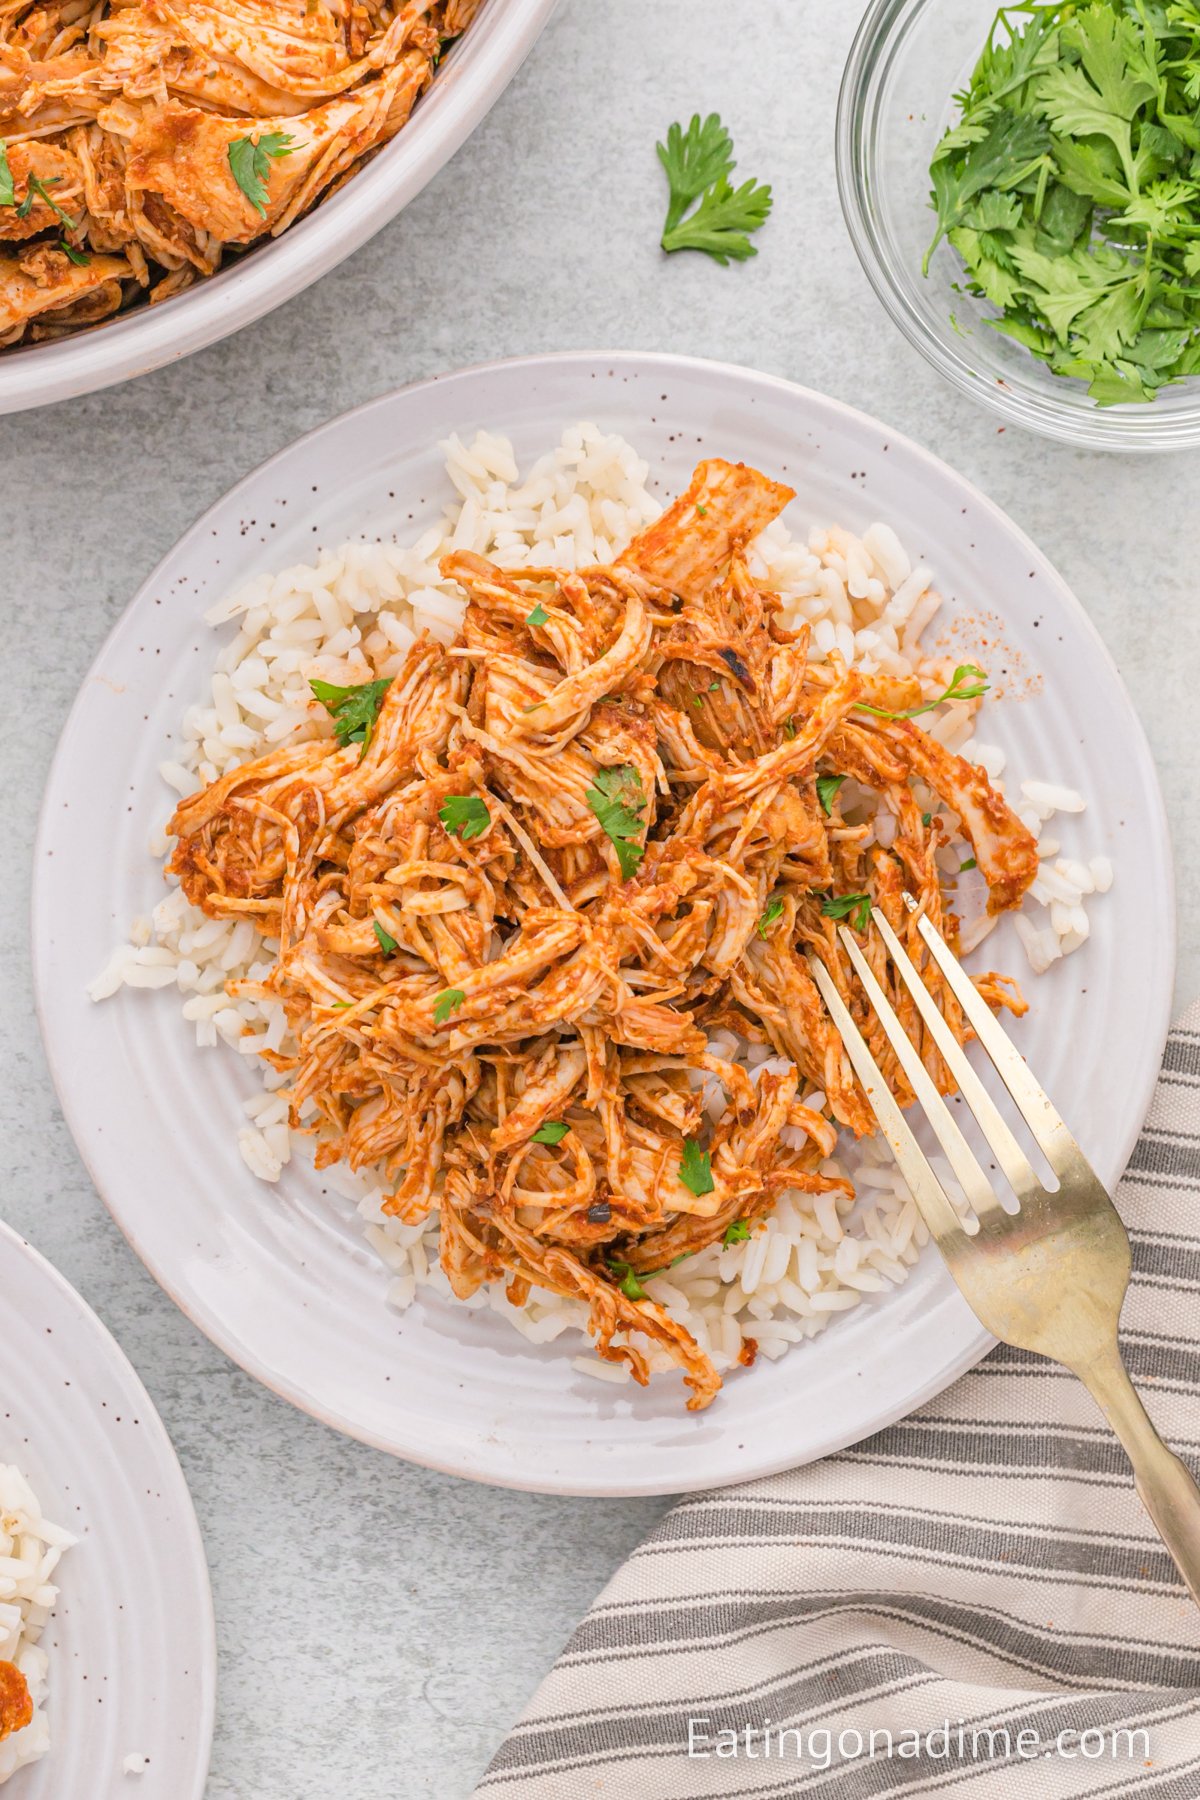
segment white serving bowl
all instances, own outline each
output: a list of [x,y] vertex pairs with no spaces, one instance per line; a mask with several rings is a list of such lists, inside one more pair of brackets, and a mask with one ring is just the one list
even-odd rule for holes
[[140,306],[92,329],[60,340],[0,351],[0,415],[82,395],[150,371],[214,343],[289,300],[349,256],[408,204],[452,156],[506,88],[556,7],[557,0],[487,0],[470,29],[451,53],[408,123],[388,146],[334,195],[277,238],[266,242],[216,275],[158,306]]

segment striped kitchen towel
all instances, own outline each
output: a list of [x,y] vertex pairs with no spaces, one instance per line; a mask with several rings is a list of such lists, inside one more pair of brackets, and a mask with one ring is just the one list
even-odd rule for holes
[[[1150,1800],[1200,1800],[1200,1618],[1135,1497],[1126,1460],[1079,1382],[1053,1364],[1000,1346],[979,1368],[909,1419],[821,1463],[790,1474],[683,1499],[616,1575],[574,1635],[476,1789],[482,1800],[769,1800],[869,1800],[970,1790],[973,1800],[1060,1800],[1138,1795]],[[1124,1352],[1159,1426],[1193,1467],[1200,1467],[1200,1007],[1171,1033],[1154,1106],[1117,1197],[1134,1243],[1134,1276],[1124,1314]]]

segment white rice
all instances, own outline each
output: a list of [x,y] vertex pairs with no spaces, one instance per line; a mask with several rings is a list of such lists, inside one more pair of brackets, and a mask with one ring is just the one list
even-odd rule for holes
[[[455,437],[442,446],[456,498],[440,520],[406,545],[359,542],[246,584],[206,615],[211,625],[236,627],[218,654],[208,693],[183,715],[181,741],[159,772],[176,794],[186,794],[278,743],[329,735],[331,724],[308,687],[313,677],[344,685],[395,673],[415,635],[425,629],[449,643],[463,618],[463,594],[439,575],[438,559],[450,548],[471,550],[511,568],[608,562],[662,508],[648,487],[648,467],[624,439],[577,424],[521,478],[508,440],[481,431],[468,446]],[[648,1291],[690,1330],[721,1370],[736,1364],[748,1339],[772,1359],[825,1328],[834,1316],[903,1281],[928,1237],[885,1145],[874,1141],[856,1146],[828,1171],[854,1175],[858,1198],[786,1196],[747,1242],[710,1248],[645,1283]],[[954,656],[926,656],[918,640],[942,604],[930,568],[913,565],[891,526],[875,522],[859,537],[837,525],[814,529],[802,543],[777,519],[751,551],[754,570],[782,595],[786,624],[811,623],[813,661],[838,653],[863,672],[919,677],[926,699],[941,694],[953,674]],[[125,987],[176,987],[200,1045],[223,1043],[243,1055],[289,1047],[282,1007],[225,997],[229,978],[265,978],[272,959],[248,923],[210,921],[174,887],[147,918],[138,920],[88,991],[98,1001]],[[1042,835],[1051,817],[1081,813],[1085,799],[1072,789],[1033,778],[1019,782],[1009,801],[1039,841],[1042,867],[1016,927],[1032,968],[1039,973],[1087,940],[1089,901],[1112,885],[1112,864]],[[325,1174],[362,1215],[366,1236],[390,1272],[389,1302],[410,1306],[419,1287],[451,1292],[437,1261],[437,1217],[407,1228],[383,1214],[384,1183],[336,1169]],[[265,1182],[278,1181],[293,1152],[281,1077],[262,1064],[263,1090],[248,1102],[237,1140],[248,1167]],[[585,1305],[537,1290],[516,1310],[498,1283],[466,1304],[497,1311],[534,1343],[585,1328]],[[947,705],[922,722],[943,744],[982,766],[1004,792],[1005,753],[973,737],[979,702]],[[996,922],[978,911],[986,892],[980,875],[963,876],[964,952],[980,943]],[[772,1052],[720,1034],[713,1047],[756,1068],[771,1061]],[[624,1380],[626,1369],[584,1356],[574,1365],[605,1380]],[[960,820],[932,794],[926,802],[954,835]],[[966,859],[960,841],[939,853],[950,874]],[[873,822],[878,841],[888,843],[895,822],[885,811]],[[715,1083],[706,1108],[714,1119],[725,1102]],[[150,853],[165,855],[168,839],[157,832]],[[843,805],[870,798],[846,785]],[[653,1353],[651,1367],[670,1367],[664,1352]]]
[[29,1484],[16,1466],[0,1464],[0,1660],[13,1663],[25,1678],[35,1708],[30,1724],[0,1741],[0,1786],[19,1769],[44,1757],[50,1746],[50,1729],[44,1706],[48,1689],[48,1657],[39,1642],[59,1592],[51,1579],[63,1552],[77,1541],[69,1533],[47,1521]]

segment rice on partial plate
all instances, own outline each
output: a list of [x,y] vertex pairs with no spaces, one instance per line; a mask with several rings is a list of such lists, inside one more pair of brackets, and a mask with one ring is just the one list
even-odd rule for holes
[[43,1709],[48,1689],[48,1657],[39,1642],[59,1592],[50,1579],[64,1551],[77,1541],[71,1534],[47,1521],[29,1484],[16,1466],[0,1464],[0,1661],[12,1662],[25,1678],[35,1708],[30,1723],[0,1741],[0,1786],[21,1768],[44,1757],[50,1746],[49,1722]]
[[[510,568],[608,563],[662,508],[648,487],[648,466],[622,438],[579,423],[521,479],[509,441],[481,431],[468,446],[455,437],[442,446],[457,501],[410,545],[352,542],[310,564],[256,577],[205,615],[213,627],[237,626],[216,659],[210,694],[184,713],[178,753],[160,767],[165,780],[181,797],[275,745],[330,733],[329,717],[310,695],[311,677],[346,686],[393,674],[421,630],[451,643],[464,613],[462,592],[439,576],[438,559],[450,549],[474,551]],[[851,1144],[826,1169],[854,1177],[858,1197],[786,1195],[749,1241],[712,1246],[643,1285],[650,1296],[680,1320],[723,1372],[753,1350],[772,1358],[823,1329],[833,1316],[905,1280],[928,1235],[882,1141]],[[757,573],[780,592],[787,626],[811,622],[814,662],[836,653],[863,671],[918,676],[929,700],[946,688],[956,658],[925,653],[919,641],[941,606],[931,569],[913,566],[892,526],[875,522],[859,537],[836,524],[815,528],[802,543],[777,519],[756,542]],[[289,1047],[282,1007],[225,997],[226,980],[266,978],[272,964],[250,923],[210,920],[174,887],[147,918],[139,919],[88,992],[99,1001],[123,986],[177,989],[200,1046],[224,1044],[246,1056]],[[1113,882],[1108,858],[1064,851],[1043,829],[1053,816],[1082,813],[1085,799],[1072,789],[1033,778],[1022,780],[1010,804],[1039,841],[1042,868],[1015,926],[1035,973],[1079,947],[1088,937],[1087,900]],[[438,1217],[405,1227],[381,1211],[388,1186],[337,1167],[323,1176],[358,1207],[368,1239],[390,1272],[389,1301],[406,1308],[422,1286],[451,1294],[437,1261]],[[283,1077],[262,1064],[263,1092],[249,1101],[237,1138],[246,1165],[265,1182],[277,1182],[293,1151]],[[499,1282],[464,1304],[497,1310],[530,1340],[541,1344],[586,1325],[586,1305],[534,1289],[524,1308],[513,1308]],[[980,701],[950,703],[922,722],[942,743],[979,764],[1003,792],[1004,753],[973,736]],[[710,1048],[755,1068],[783,1066],[767,1047],[746,1045],[722,1031]],[[962,951],[977,946],[996,922],[966,905]],[[574,1366],[604,1380],[625,1381],[629,1369],[586,1355]],[[715,1121],[725,1104],[720,1085],[711,1080],[706,1106]],[[958,872],[962,851],[950,845],[941,852],[948,873]],[[877,841],[889,842],[891,815],[876,815]],[[953,830],[959,820],[931,795],[928,802]],[[651,1369],[671,1367],[663,1352],[651,1352]],[[162,858],[169,842],[160,832],[150,850]],[[806,1093],[804,1103],[819,1109],[825,1097]]]

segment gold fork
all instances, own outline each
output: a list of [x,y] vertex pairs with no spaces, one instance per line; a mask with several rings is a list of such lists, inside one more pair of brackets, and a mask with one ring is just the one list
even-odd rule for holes
[[1058,1361],[1083,1380],[1122,1443],[1132,1464],[1138,1494],[1194,1599],[1200,1605],[1200,1491],[1184,1463],[1163,1444],[1130,1379],[1119,1350],[1118,1324],[1132,1266],[1128,1236],[1112,1201],[1051,1103],[940,934],[922,913],[916,927],[1059,1182],[1053,1192],[1044,1186],[948,1026],[903,945],[880,910],[872,907],[871,919],[1019,1203],[1016,1212],[1006,1211],[896,1015],[853,934],[844,925],[839,932],[851,962],[979,1224],[961,1216],[920,1147],[825,966],[812,956],[812,971],[844,1045],[924,1221],[974,1313],[996,1338]]

